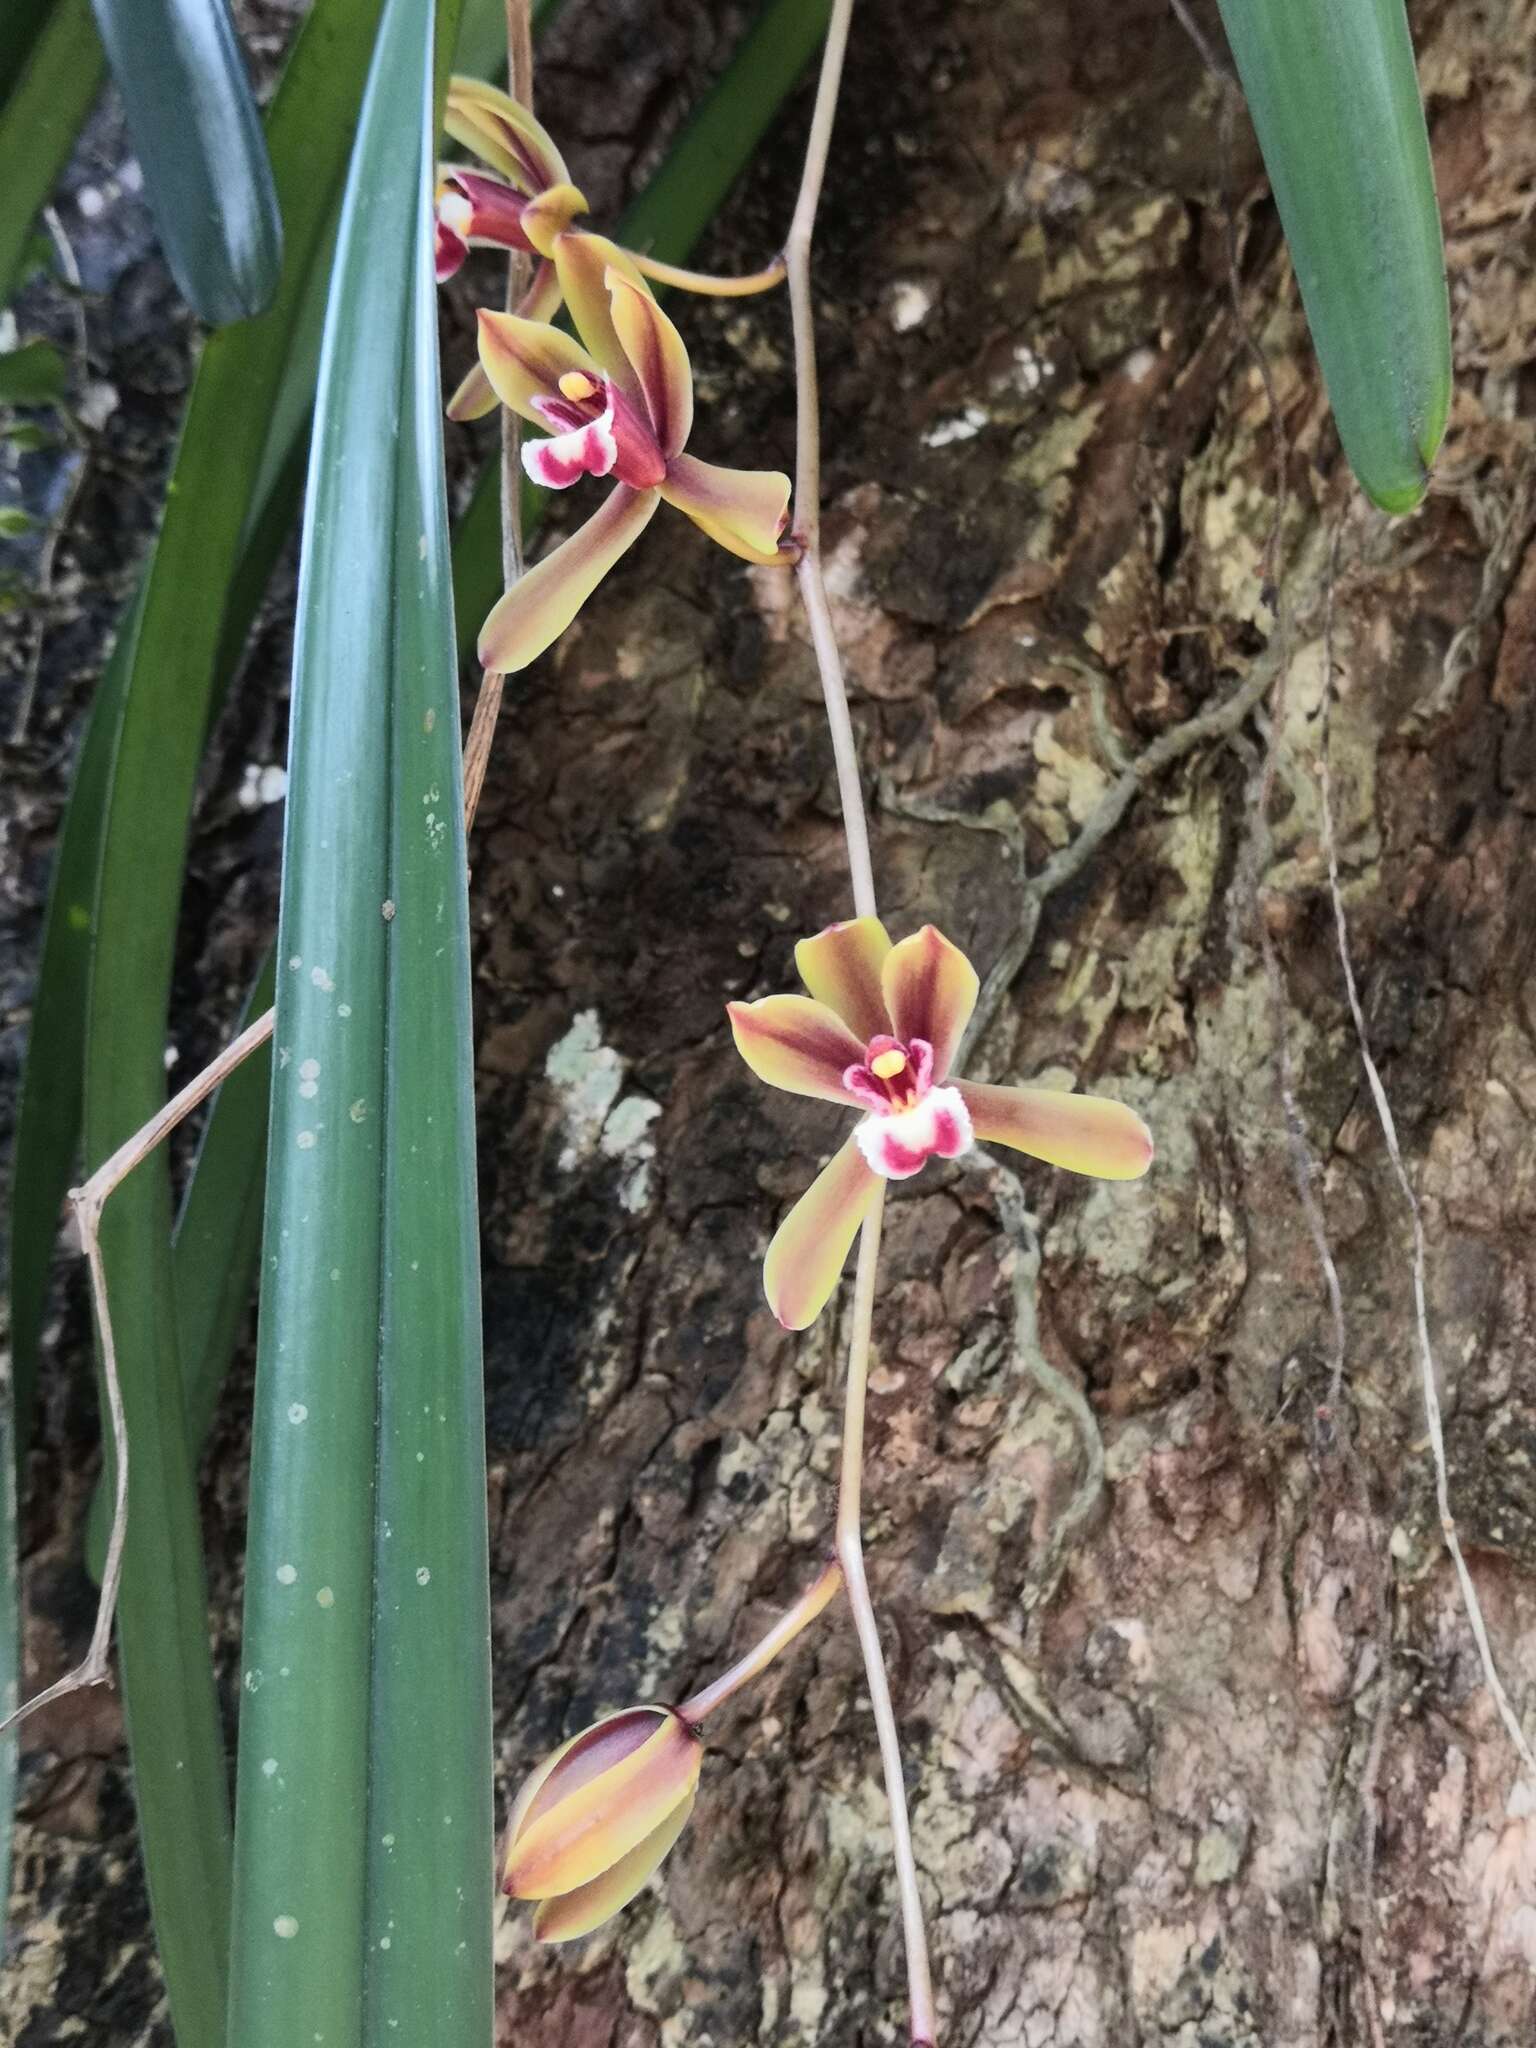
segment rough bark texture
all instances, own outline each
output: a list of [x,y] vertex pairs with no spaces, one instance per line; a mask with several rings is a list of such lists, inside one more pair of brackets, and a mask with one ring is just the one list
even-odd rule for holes
[[[1536,1723],[1536,802],[1536,608],[1531,0],[1413,9],[1448,238],[1459,389],[1437,489],[1413,520],[1388,525],[1351,493],[1245,119],[1223,143],[1223,91],[1159,0],[1088,11],[1065,0],[868,0],[859,11],[819,253],[830,568],[871,794],[882,910],[898,931],[935,920],[985,969],[1016,938],[1035,876],[1151,745],[1162,765],[1056,891],[972,1071],[1097,1085],[1137,1104],[1160,1144],[1146,1184],[1103,1188],[1024,1165],[1025,1229],[991,1170],[933,1167],[894,1198],[877,1319],[868,1488],[871,1579],[885,1622],[947,2031],[957,2048],[1302,2048],[1527,2042],[1536,2016],[1536,1799],[1493,1712],[1437,1528],[1413,1319],[1408,1222],[1366,1091],[1336,956],[1317,795],[1330,583],[1339,858],[1366,1014],[1428,1229],[1428,1293],[1456,1510],[1506,1683]],[[722,1003],[792,986],[792,940],[847,910],[841,845],[815,672],[785,578],[747,572],[668,513],[553,658],[512,691],[474,845],[498,1728],[508,1780],[605,1706],[680,1695],[746,1644],[816,1571],[829,1528],[839,1417],[840,1319],[792,1339],[762,1307],[757,1265],[773,1223],[841,1135],[836,1112],[759,1089],[730,1050]],[[695,1820],[651,1893],[590,1944],[541,1953],[515,1914],[502,1940],[505,2040],[563,2048],[898,2040],[903,1973],[875,1747],[852,1638],[837,1609],[750,1695],[719,1715]],[[16,2041],[164,2042],[112,1705],[99,1700],[31,1760],[6,2002]],[[582,180],[612,201],[726,44],[707,9],[583,0],[540,87]],[[700,379],[699,452],[725,461],[787,462],[793,433],[784,309],[761,301],[683,309]],[[225,1003],[261,935],[218,908],[241,762],[273,745],[272,648],[209,785],[187,985]],[[804,104],[708,251],[719,266],[762,260],[788,219]],[[209,1470],[210,1540],[227,1644],[238,1583],[244,1420],[234,1385]],[[1276,1083],[1281,1018],[1347,1321],[1342,1378]],[[33,1517],[40,1630],[88,1614],[55,1530],[59,1484]],[[1295,630],[1284,662],[1267,593],[1279,425],[1287,496],[1273,567]],[[271,820],[235,846],[270,901]],[[1273,673],[1258,710],[1172,737]],[[74,1425],[57,1401],[38,1472],[55,1480]],[[1242,322],[1229,299],[1226,198],[1235,205]],[[1059,1383],[1086,1394],[1094,1443]]]

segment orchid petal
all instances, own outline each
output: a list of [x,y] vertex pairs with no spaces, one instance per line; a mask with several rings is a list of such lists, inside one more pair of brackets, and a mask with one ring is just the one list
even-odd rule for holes
[[528,204],[510,184],[487,174],[450,168],[444,175],[437,202],[438,219],[475,246],[495,246],[531,254],[531,247],[521,223]]
[[687,441],[693,418],[693,384],[688,355],[680,334],[644,285],[637,285],[621,272],[610,269],[606,278],[614,330],[640,384],[656,439],[666,458],[678,455]]
[[997,1086],[961,1081],[955,1085],[970,1114],[976,1140],[1000,1143],[1070,1171],[1111,1180],[1134,1180],[1145,1174],[1153,1158],[1153,1138],[1140,1117],[1124,1103],[1105,1097],[1051,1089]]
[[906,1043],[919,1038],[933,1047],[933,1079],[943,1083],[974,1009],[979,989],[979,978],[966,956],[931,925],[894,946],[882,968],[882,985],[895,1036]]
[[545,1943],[560,1943],[588,1935],[632,1901],[671,1850],[691,1815],[696,1795],[690,1794],[639,1844],[600,1875],[569,1893],[540,1902],[533,1917],[534,1938]]
[[477,359],[449,399],[446,409],[446,416],[457,423],[479,419],[495,409],[499,401],[496,393],[481,363]]
[[863,917],[834,924],[797,944],[795,951],[796,968],[810,995],[838,1014],[859,1039],[866,1041],[892,1030],[881,986],[881,970],[892,944],[884,925],[876,917]]
[[778,542],[788,511],[790,480],[784,473],[742,470],[714,465],[684,453],[671,458],[662,495],[713,539],[734,554],[750,562],[774,565],[784,560]]
[[[478,154],[484,155],[478,136],[490,140],[502,161],[486,157],[530,194],[568,180],[566,165],[550,136],[529,110],[497,88],[480,80],[457,74],[450,81],[444,118],[446,131]],[[459,133],[467,125],[471,135]]]
[[542,427],[549,424],[532,402],[557,390],[562,376],[574,371],[600,382],[601,372],[577,342],[558,329],[513,315],[481,309],[478,314],[480,360],[497,396],[523,418]]
[[558,240],[569,228],[574,217],[589,210],[584,195],[572,185],[565,183],[550,188],[527,201],[521,220],[522,230],[532,248],[548,260],[553,257]]
[[772,1240],[764,1263],[764,1287],[768,1303],[779,1322],[789,1330],[802,1330],[815,1320],[834,1293],[855,1237],[879,1189],[880,1180],[865,1161],[854,1137],[850,1137],[787,1215]]
[[564,632],[588,597],[649,522],[659,501],[659,494],[618,485],[595,514],[553,552],[527,571],[493,608],[481,631],[478,652],[482,667],[490,673],[510,673],[526,667]]
[[644,418],[647,414],[644,393],[614,325],[607,276],[614,271],[643,291],[649,290],[632,261],[618,246],[601,235],[573,230],[558,236],[551,249],[566,303],[580,337],[592,355]]
[[843,1078],[849,1067],[863,1060],[864,1046],[835,1012],[808,997],[785,994],[727,1006],[736,1047],[754,1073],[768,1084],[791,1093],[858,1106],[858,1099],[848,1088]]
[[621,1709],[598,1720],[556,1748],[530,1775],[520,1789],[507,1819],[505,1838],[509,1848],[530,1821],[541,1816],[565,1791],[572,1791],[640,1747],[667,1718],[668,1709],[658,1706]]
[[693,1797],[702,1761],[702,1746],[693,1729],[672,1713],[641,1746],[567,1794],[557,1797],[537,1818],[526,1822],[508,1850],[502,1886],[512,1897],[540,1899],[562,1896],[586,1885],[634,1850],[681,1804]]

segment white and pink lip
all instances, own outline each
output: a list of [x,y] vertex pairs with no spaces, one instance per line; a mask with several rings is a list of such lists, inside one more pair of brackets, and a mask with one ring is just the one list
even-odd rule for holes
[[916,1037],[906,1043],[884,1034],[869,1040],[864,1061],[845,1070],[842,1083],[870,1112],[854,1133],[860,1152],[872,1170],[887,1179],[904,1179],[915,1175],[932,1157],[955,1158],[969,1149],[974,1139],[970,1114],[957,1088],[933,1085],[934,1052],[930,1042]]
[[531,397],[529,406],[552,431],[551,438],[526,442],[521,452],[525,469],[534,481],[552,489],[567,489],[583,475],[609,476],[636,489],[654,488],[666,475],[666,464],[653,434],[610,379],[597,380],[577,371],[562,378],[560,390]]

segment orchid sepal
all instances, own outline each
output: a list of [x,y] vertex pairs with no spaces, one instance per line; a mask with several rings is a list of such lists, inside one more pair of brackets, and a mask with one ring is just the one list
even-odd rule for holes
[[482,668],[491,673],[514,673],[528,666],[566,630],[587,598],[646,527],[661,500],[657,490],[637,491],[618,483],[602,507],[552,553],[530,568],[493,608],[481,631],[477,652]]
[[450,81],[444,114],[444,128],[456,140],[504,174],[529,196],[568,181],[568,170],[552,138],[526,107],[492,84],[464,75],[454,75]]
[[685,453],[672,458],[662,490],[666,501],[685,514],[711,538],[740,558],[757,565],[776,566],[787,561],[779,539],[787,517],[791,485],[789,477],[781,472],[749,471],[712,464]]
[[855,1134],[845,1142],[783,1219],[773,1237],[764,1262],[764,1293],[770,1309],[783,1328],[798,1332],[818,1318],[836,1288],[850,1250],[882,1183],[863,1155]]
[[1153,1140],[1143,1120],[1129,1106],[1113,1098],[1065,1090],[983,1084],[961,1080],[955,1088],[967,1108],[976,1140],[1002,1144],[1066,1171],[1107,1180],[1133,1180],[1144,1176],[1153,1161]]

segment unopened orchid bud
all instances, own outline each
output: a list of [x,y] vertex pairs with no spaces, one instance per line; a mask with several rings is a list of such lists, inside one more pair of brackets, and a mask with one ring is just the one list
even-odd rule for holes
[[692,1726],[673,1708],[646,1705],[609,1715],[562,1745],[532,1774],[520,1793],[509,1818],[501,1882],[509,1896],[539,1901],[533,1932],[540,1941],[557,1942],[585,1936],[631,1901],[673,1846],[692,1809],[702,1758],[702,1745]]

